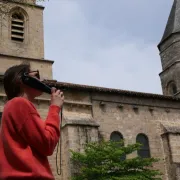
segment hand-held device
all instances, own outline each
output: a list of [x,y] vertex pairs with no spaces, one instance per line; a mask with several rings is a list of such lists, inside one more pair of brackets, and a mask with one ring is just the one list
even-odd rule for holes
[[28,73],[24,73],[22,77],[22,79],[23,83],[33,88],[49,94],[51,94],[51,87],[50,87],[43,83],[39,80],[33,77],[28,75]]

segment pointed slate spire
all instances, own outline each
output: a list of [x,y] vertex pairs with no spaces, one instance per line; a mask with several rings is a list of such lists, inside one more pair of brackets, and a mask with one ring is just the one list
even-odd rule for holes
[[164,33],[164,34],[158,46],[158,47],[170,36],[175,33],[180,33],[180,0],[174,0],[174,2],[172,6],[172,7],[168,20]]

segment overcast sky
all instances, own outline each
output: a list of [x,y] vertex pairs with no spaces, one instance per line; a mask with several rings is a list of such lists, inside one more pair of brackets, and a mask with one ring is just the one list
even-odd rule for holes
[[59,81],[82,84],[122,89],[144,92],[157,93],[162,93],[159,75],[161,71],[161,64],[157,45],[162,37],[173,1],[171,0],[109,0],[50,0],[42,5],[46,7],[44,12],[45,48],[45,58],[55,61],[53,68],[53,78]]

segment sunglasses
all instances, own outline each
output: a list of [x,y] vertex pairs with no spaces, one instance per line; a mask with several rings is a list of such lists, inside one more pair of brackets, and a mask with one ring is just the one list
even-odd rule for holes
[[29,75],[31,73],[35,73],[35,75],[34,76],[39,79],[40,79],[40,75],[39,70],[35,70],[37,71],[31,71],[27,73],[24,74]]

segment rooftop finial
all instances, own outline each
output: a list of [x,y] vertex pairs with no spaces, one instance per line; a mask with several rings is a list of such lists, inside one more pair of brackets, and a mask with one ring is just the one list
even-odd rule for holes
[[168,20],[163,36],[158,46],[158,47],[171,35],[175,33],[179,33],[180,31],[180,0],[174,0],[174,2],[172,6],[172,7]]

